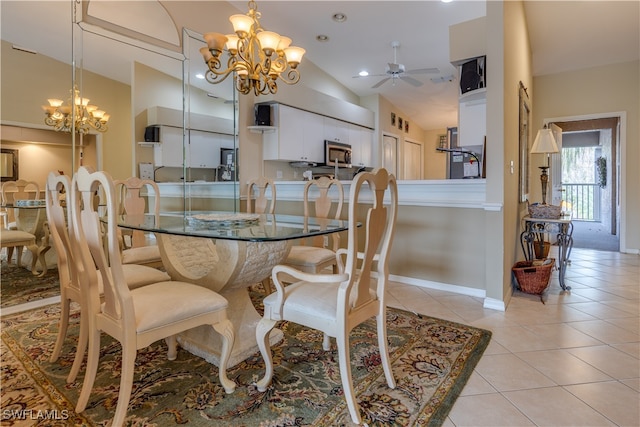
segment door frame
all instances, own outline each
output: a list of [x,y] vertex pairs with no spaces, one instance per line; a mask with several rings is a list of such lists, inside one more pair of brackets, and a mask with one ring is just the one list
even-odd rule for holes
[[619,207],[619,232],[620,252],[627,252],[626,239],[626,228],[627,223],[626,212],[626,197],[623,196],[627,194],[626,170],[627,148],[627,115],[625,111],[620,111],[616,112],[602,113],[569,116],[563,116],[543,119],[543,125],[547,125],[550,123],[580,121],[611,118],[615,117],[619,117],[618,136],[616,143],[617,156],[616,163],[616,172],[618,184],[618,188],[614,195],[618,201]]

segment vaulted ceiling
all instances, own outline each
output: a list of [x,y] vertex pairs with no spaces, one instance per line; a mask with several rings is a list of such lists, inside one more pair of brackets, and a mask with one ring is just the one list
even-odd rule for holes
[[[258,2],[263,27],[291,37],[295,44],[306,48],[305,60],[312,62],[359,96],[377,93],[385,97],[415,123],[425,129],[436,129],[456,124],[458,85],[455,68],[449,63],[448,30],[450,25],[486,15],[486,3],[482,1],[357,1],[265,1]],[[640,1],[525,1],[524,5],[533,58],[533,75],[542,75],[638,59],[640,55]],[[70,60],[71,16],[71,1],[24,1],[2,0],[0,4],[2,39],[9,42],[64,61]],[[178,35],[183,26],[200,33],[212,31],[231,32],[228,16],[233,13],[246,13],[247,2],[195,1],[160,1],[177,26]],[[166,33],[169,25],[162,16],[141,15],[139,7],[152,0],[140,2],[106,0],[99,2],[102,8],[112,11],[120,26],[138,28],[142,23],[146,33],[159,37]],[[83,66],[117,79],[127,81],[130,68],[118,63],[117,57],[125,58],[127,49],[121,45],[117,49],[102,47],[85,57]],[[354,78],[363,68],[371,74],[384,74],[386,65],[395,59],[391,41],[398,41],[397,59],[407,70],[437,67],[438,73],[411,75],[423,84],[417,87],[402,81],[392,84],[391,80],[373,89],[382,77]],[[337,13],[345,14],[346,20],[337,23],[332,17]],[[315,38],[324,34],[329,40],[321,42]]]

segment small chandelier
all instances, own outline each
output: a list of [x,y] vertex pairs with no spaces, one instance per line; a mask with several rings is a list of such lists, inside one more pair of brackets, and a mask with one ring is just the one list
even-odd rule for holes
[[[207,81],[213,84],[221,83],[233,72],[235,72],[235,86],[239,93],[248,94],[253,91],[256,96],[260,94],[275,94],[277,90],[276,80],[279,78],[287,84],[296,84],[301,77],[297,68],[305,52],[303,48],[290,46],[291,39],[270,31],[265,31],[261,26],[259,20],[261,15],[257,10],[256,1],[249,1],[249,12],[245,15],[240,14],[232,15],[229,19],[233,26],[235,34],[225,35],[218,33],[207,33],[203,35],[208,46],[199,49],[209,69],[206,74]],[[227,62],[227,68],[222,71],[220,56],[225,47],[230,56]]]
[[[42,107],[45,112],[45,124],[54,127],[55,131],[71,132],[73,127],[73,120],[75,120],[75,131],[81,134],[87,134],[92,128],[100,132],[104,132],[108,130],[107,125],[110,115],[105,113],[103,110],[99,110],[97,106],[89,104],[89,99],[80,97],[79,91],[75,85],[71,91],[71,97],[67,101],[68,105],[63,105],[63,101],[58,99],[48,99],[49,105],[43,105]],[[71,111],[73,106],[75,111]]]

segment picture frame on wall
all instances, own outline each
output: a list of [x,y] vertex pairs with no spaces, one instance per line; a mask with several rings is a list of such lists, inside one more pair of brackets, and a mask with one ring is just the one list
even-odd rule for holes
[[396,126],[396,114],[393,112],[391,112],[391,124],[392,126]]
[[403,119],[400,117],[398,117],[398,129],[402,130],[403,128]]
[[406,120],[405,119],[405,124],[404,129],[405,133],[409,133],[409,122]]

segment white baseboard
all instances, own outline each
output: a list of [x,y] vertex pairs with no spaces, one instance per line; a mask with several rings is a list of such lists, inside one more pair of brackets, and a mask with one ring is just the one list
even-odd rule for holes
[[486,297],[486,290],[432,281],[390,274],[389,279],[395,282],[397,282],[428,289],[442,290],[462,295],[484,298],[483,308],[486,308],[501,311],[506,311],[506,305],[504,301]]

